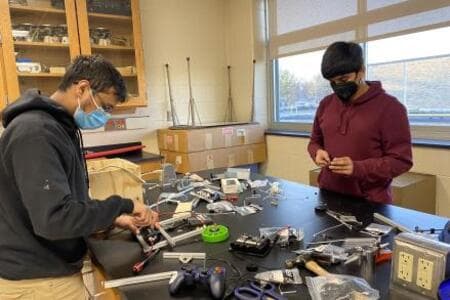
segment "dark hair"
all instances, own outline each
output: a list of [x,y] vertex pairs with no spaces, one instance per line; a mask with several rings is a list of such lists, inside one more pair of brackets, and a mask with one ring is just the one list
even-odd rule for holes
[[356,72],[360,71],[363,67],[364,63],[363,54],[362,48],[356,43],[350,42],[344,42],[340,41],[332,44],[327,48],[323,56],[322,60],[321,69],[322,75],[325,79],[329,79],[334,77],[348,73]]
[[68,89],[73,84],[81,80],[88,80],[94,94],[100,92],[104,92],[110,88],[113,87],[118,98],[119,102],[124,102],[127,98],[127,90],[122,76],[116,68],[110,62],[100,55],[80,55],[74,59],[72,63],[70,64],[57,89],[64,91]]

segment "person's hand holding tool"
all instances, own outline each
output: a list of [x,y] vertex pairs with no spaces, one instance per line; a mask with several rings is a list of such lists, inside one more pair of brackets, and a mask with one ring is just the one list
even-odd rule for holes
[[120,228],[129,230],[133,232],[135,234],[137,234],[139,231],[138,227],[135,224],[135,219],[133,216],[124,214],[116,218],[114,222],[114,225]]
[[329,166],[329,168],[333,173],[345,175],[351,175],[353,174],[354,166],[352,159],[349,157],[335,157],[331,162]]
[[134,209],[132,214],[134,218],[134,224],[139,227],[150,226],[154,227],[157,222],[159,222],[159,214],[149,208],[145,205],[139,202],[134,202]]
[[315,160],[316,165],[320,167],[325,167],[330,164],[330,157],[327,151],[323,150],[324,149],[319,149],[318,151],[317,149]]

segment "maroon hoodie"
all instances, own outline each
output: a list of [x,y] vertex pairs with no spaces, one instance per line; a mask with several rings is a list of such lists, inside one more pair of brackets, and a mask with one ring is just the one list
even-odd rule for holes
[[317,110],[308,150],[314,161],[317,149],[322,149],[328,152],[331,158],[348,156],[353,160],[354,166],[353,174],[349,176],[334,173],[326,167],[322,168],[319,177],[319,184],[320,188],[364,198],[374,202],[391,203],[392,199],[390,185],[393,178],[409,170],[412,166],[412,151],[410,130],[405,107],[395,98],[385,93],[380,82],[368,82],[369,90],[350,104],[345,104],[334,94],[329,95],[322,100]]

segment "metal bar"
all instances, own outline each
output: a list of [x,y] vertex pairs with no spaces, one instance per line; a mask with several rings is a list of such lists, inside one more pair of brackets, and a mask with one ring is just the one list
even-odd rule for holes
[[159,231],[163,237],[167,240],[168,244],[172,247],[175,247],[176,243],[170,235],[165,231],[163,227],[161,227],[160,226]]
[[177,216],[179,217],[175,217],[161,221],[159,223],[160,226],[163,227],[167,226],[172,224],[186,219],[190,217],[191,216]]
[[392,227],[396,228],[400,231],[404,232],[408,232],[412,233],[413,231],[404,226],[399,224],[388,218],[378,213],[374,213],[373,216],[375,220],[380,221],[391,226]]
[[166,259],[178,259],[181,257],[190,257],[193,259],[206,259],[206,253],[191,253],[185,252],[187,253],[181,252],[164,252],[163,254],[163,258]]
[[[194,126],[196,125],[195,120],[195,112],[194,99],[192,93],[191,75],[190,66],[190,57],[188,57],[186,58],[187,62],[188,80],[189,94],[189,109],[191,120],[191,125]],[[189,125],[189,121],[188,119],[188,123]]]
[[170,104],[171,114],[172,122],[173,126],[179,125],[179,121],[177,113],[176,113],[174,100],[172,94],[172,90],[171,85],[169,68],[169,64],[167,64],[165,65],[166,69],[166,73],[168,85],[169,98]]
[[255,65],[256,61],[257,60],[253,59],[252,80],[252,88],[251,105],[251,111],[250,122],[255,122]]
[[118,279],[113,280],[103,281],[103,287],[106,288],[114,288],[129,285],[137,284],[142,283],[146,283],[165,280],[170,280],[172,277],[177,275],[177,271],[168,271],[170,272],[165,272],[153,274],[130,277],[129,277]]
[[138,241],[141,246],[144,253],[148,253],[152,250],[141,234],[142,233],[138,233],[137,235],[136,233],[136,237]]
[[[203,230],[203,228],[199,228],[192,231],[183,234],[177,235],[179,236],[172,237],[173,241],[177,242],[197,236],[201,234]],[[165,240],[159,242],[152,247],[153,250],[162,248],[170,244],[167,242],[169,241]]]

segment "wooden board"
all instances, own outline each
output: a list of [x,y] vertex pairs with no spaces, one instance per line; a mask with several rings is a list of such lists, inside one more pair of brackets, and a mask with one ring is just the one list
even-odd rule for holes
[[114,158],[116,159],[105,159],[91,160],[87,161],[90,184],[90,194],[93,199],[103,200],[112,195],[117,195],[143,203],[143,191],[141,179],[141,167],[126,160]]
[[2,111],[5,106],[6,106],[8,102],[7,95],[6,82],[5,77],[5,73],[3,61],[3,55],[2,46],[0,43],[0,111]]

